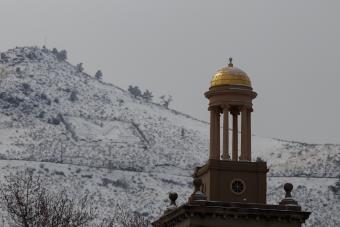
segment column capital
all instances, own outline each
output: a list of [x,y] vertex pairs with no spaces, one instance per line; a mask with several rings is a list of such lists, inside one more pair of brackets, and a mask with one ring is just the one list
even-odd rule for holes
[[239,115],[240,113],[240,108],[238,107],[232,107],[230,110],[231,114],[234,115]]
[[210,106],[209,105],[208,110],[212,112],[221,113],[221,108],[218,106]]
[[241,107],[240,110],[241,111],[253,112],[253,108],[251,106],[245,105]]
[[221,106],[222,110],[230,110],[231,106],[226,104]]
[[241,112],[248,111],[248,107],[246,106],[242,106],[241,108]]

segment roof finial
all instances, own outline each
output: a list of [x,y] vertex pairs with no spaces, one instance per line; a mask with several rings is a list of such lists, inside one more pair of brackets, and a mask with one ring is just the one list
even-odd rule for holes
[[285,197],[279,204],[279,205],[292,206],[298,206],[297,200],[296,202],[292,197],[291,192],[293,189],[293,185],[290,183],[285,183],[284,185],[284,189],[286,193],[285,196]]
[[169,213],[173,210],[177,208],[176,201],[178,197],[178,194],[175,192],[170,192],[169,195],[170,202],[171,201],[169,206],[167,206],[166,210],[164,212],[165,214]]
[[228,67],[233,67],[233,63],[232,62],[233,58],[231,57],[230,56],[229,61]]
[[198,179],[198,173],[199,167],[196,167],[193,175],[194,181],[193,179],[194,191],[189,198],[189,203],[191,203],[197,201],[203,201],[207,200],[207,199],[206,195],[202,192],[200,190],[202,185],[202,181],[199,177]]

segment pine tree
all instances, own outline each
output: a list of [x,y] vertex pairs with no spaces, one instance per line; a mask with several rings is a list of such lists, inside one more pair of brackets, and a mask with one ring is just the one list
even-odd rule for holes
[[77,72],[83,72],[84,68],[83,67],[83,63],[80,63],[76,65],[76,68]]
[[142,93],[138,86],[132,86],[130,85],[128,89],[129,92],[133,95],[135,96],[133,97],[139,97],[143,94]]
[[98,80],[102,80],[103,75],[101,71],[102,70],[98,70],[95,74],[95,78]]
[[56,56],[58,56],[58,52],[57,48],[53,48],[52,53]]
[[61,61],[63,61],[67,60],[67,51],[65,50],[61,50],[57,55],[57,59]]
[[142,98],[146,100],[147,102],[151,102],[153,97],[152,93],[147,89],[148,90],[144,91],[143,95],[142,93]]

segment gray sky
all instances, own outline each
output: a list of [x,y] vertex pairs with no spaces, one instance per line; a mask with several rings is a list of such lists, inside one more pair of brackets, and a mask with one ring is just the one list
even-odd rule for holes
[[298,1],[294,0],[288,1],[241,1],[157,0],[114,1],[104,0],[0,0],[0,52],[18,46],[36,45],[68,50],[69,60],[73,63],[83,62],[87,72],[93,74],[98,68],[103,71],[105,80],[124,88],[131,84],[150,89],[157,97],[163,94],[170,94],[175,98],[171,107],[201,119],[208,120],[207,101],[202,94],[208,89],[210,80],[215,71],[224,66],[230,55],[234,58],[234,65],[248,72],[258,96],[254,103],[253,133],[263,136],[317,143],[340,143],[340,107],[339,103],[340,93],[339,87],[340,79],[340,1]]

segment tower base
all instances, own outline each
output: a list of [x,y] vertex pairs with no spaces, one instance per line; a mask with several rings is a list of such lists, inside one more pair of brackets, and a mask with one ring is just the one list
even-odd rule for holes
[[199,168],[197,172],[197,177],[202,179],[202,186],[201,191],[207,196],[207,200],[211,201],[234,202],[261,203],[266,204],[266,175],[268,170],[266,162],[233,161],[225,160],[219,160],[209,159],[207,164]]
[[151,224],[155,227],[203,227],[207,226],[212,227],[262,227],[264,226],[269,227],[301,227],[310,214],[310,212],[301,211],[301,206],[289,206],[260,204],[244,203],[230,203],[206,201],[196,201],[194,202],[185,204],[164,215],[159,219]]

